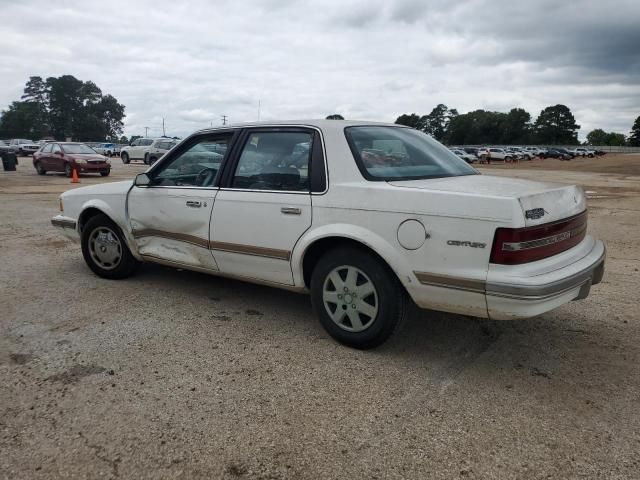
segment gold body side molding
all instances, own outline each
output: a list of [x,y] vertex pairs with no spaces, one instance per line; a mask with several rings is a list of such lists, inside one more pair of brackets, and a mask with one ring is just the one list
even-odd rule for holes
[[271,258],[280,260],[289,261],[291,257],[291,252],[287,250],[276,249],[224,242],[213,242],[203,238],[191,235],[160,230],[152,229],[142,229],[133,231],[134,238],[153,237],[159,237],[189,243],[210,250],[219,251]]

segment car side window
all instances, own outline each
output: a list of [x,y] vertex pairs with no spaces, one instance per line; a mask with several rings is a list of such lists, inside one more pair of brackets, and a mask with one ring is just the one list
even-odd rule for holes
[[46,144],[43,149],[42,152],[45,153],[50,153],[52,150],[53,144]]
[[143,146],[150,146],[153,142],[153,140],[149,139],[145,139],[142,143]]
[[226,134],[214,136],[201,137],[181,151],[167,162],[163,162],[152,174],[152,186],[176,186],[209,187],[214,185],[219,174],[221,165],[231,138],[232,134]]
[[62,151],[59,145],[58,144],[54,144],[54,146],[52,148],[52,152],[55,153],[61,153]]
[[277,132],[254,132],[250,133],[241,153],[233,178],[231,187],[236,188],[256,190],[309,191],[309,166],[311,154],[312,133],[306,132],[281,131]]

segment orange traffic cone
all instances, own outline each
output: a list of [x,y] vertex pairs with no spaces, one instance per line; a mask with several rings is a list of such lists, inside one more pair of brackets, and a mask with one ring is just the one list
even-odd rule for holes
[[71,183],[80,183],[79,177],[78,176],[77,169],[74,168],[72,171],[72,179]]

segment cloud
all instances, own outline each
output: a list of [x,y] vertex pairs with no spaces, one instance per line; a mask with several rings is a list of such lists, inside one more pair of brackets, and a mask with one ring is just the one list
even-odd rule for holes
[[1,18],[37,18],[27,31],[19,22],[5,22],[0,40],[0,109],[19,98],[27,77],[71,74],[94,83],[126,105],[126,134],[140,134],[149,126],[151,136],[161,133],[162,117],[171,135],[185,135],[199,128],[220,124],[222,114],[234,122],[256,120],[259,108],[261,119],[311,118],[339,112],[348,118],[392,121],[401,113],[427,113],[439,102],[464,112],[480,108],[506,110],[515,106],[527,109],[535,118],[545,106],[563,102],[573,110],[583,135],[597,127],[627,133],[640,110],[640,2],[633,0],[596,0],[516,2],[503,0],[386,0],[300,0],[159,2],[87,1],[6,0],[0,3]]

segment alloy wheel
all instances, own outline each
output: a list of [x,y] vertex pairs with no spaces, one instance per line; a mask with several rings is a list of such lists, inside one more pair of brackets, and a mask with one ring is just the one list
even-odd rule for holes
[[373,324],[378,314],[379,306],[377,290],[373,282],[362,270],[350,265],[345,265],[334,268],[327,276],[324,283],[322,294],[324,306],[329,316],[336,325],[342,329],[351,332],[360,332],[365,330]]

